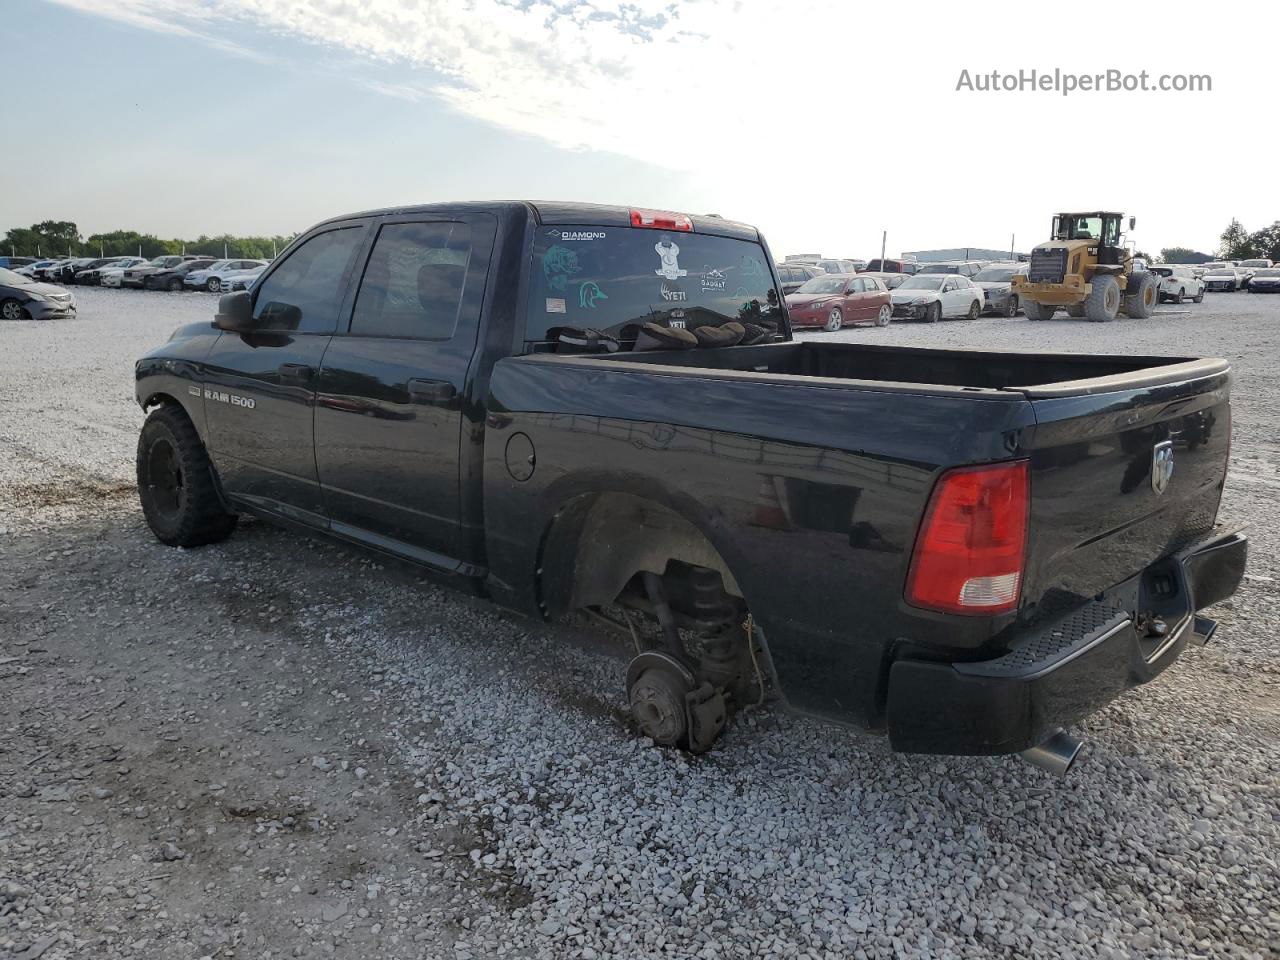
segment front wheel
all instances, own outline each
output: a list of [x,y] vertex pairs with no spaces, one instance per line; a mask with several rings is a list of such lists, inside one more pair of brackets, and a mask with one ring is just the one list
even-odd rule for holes
[[829,313],[824,329],[828,332],[834,332],[840,330],[843,324],[842,310],[838,307],[833,307]]
[[213,467],[195,428],[182,408],[171,402],[155,408],[147,418],[140,435],[136,460],[138,491],[145,519],[159,541],[169,546],[192,547],[224,540],[235,527],[238,518],[224,510],[215,485]]
[[209,293],[219,293],[221,284],[219,278],[212,277],[207,280],[206,287]]
[[976,300],[971,303],[970,309],[965,317],[969,320],[976,320],[980,316],[981,310],[981,303]]
[[5,320],[17,321],[23,319],[25,311],[21,304],[18,300],[10,298],[0,302],[0,316]]
[[1183,303],[1185,298],[1185,289],[1180,288],[1178,292],[1173,299],[1174,303],[1179,305]]
[[891,321],[892,311],[888,303],[880,306],[875,319],[875,325],[878,327],[888,326]]
[[925,315],[925,321],[929,323],[936,323],[941,319],[942,311],[940,302],[935,302],[928,305]]
[[1083,303],[1085,315],[1090,322],[1109,322],[1115,320],[1118,314],[1122,298],[1118,281],[1111,275],[1095,274],[1089,295]]
[[1203,302],[1204,298],[1204,287],[1202,286],[1197,294],[1192,298],[1194,303],[1198,304]]
[[1011,295],[1006,302],[1004,314],[1005,318],[1012,318],[1016,316],[1019,308],[1019,302],[1016,295]]
[[181,292],[183,289],[183,281],[179,278],[174,277],[168,283],[168,289],[172,292]]

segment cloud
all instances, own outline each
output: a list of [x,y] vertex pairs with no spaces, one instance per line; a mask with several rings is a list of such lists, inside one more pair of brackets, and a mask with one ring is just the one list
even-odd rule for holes
[[[1041,236],[1049,211],[1066,206],[1136,208],[1146,224],[1179,236],[1221,221],[1224,199],[1213,193],[1167,208],[1167,183],[1149,175],[1171,163],[1189,174],[1221,167],[1221,144],[1209,136],[1185,136],[1171,146],[1156,117],[1205,115],[1211,104],[1219,126],[1232,128],[1241,155],[1264,148],[1265,129],[1243,123],[1253,92],[1270,83],[1266,31],[1240,32],[1232,18],[1204,21],[1195,49],[1182,44],[1174,20],[1162,27],[1140,6],[1109,9],[1111,34],[1143,38],[1120,58],[1115,44],[1098,43],[1093,19],[1068,22],[1018,0],[990,0],[979,7],[924,0],[910,9],[813,0],[771,4],[732,0],[51,0],[134,26],[265,53],[280,62],[280,37],[318,44],[338,55],[353,84],[420,109],[433,99],[474,118],[572,150],[598,150],[634,158],[674,174],[703,207],[764,224],[787,244],[845,255],[878,252],[881,226],[903,246],[1000,246],[1013,231],[1021,238]],[[1066,70],[1085,74],[1113,69],[1211,72],[1215,80],[1211,95],[993,94],[955,92],[960,71]],[[1127,131],[1137,117],[1149,120],[1145,136],[1108,142],[1100,131]],[[1252,186],[1242,179],[1224,186],[1245,210]],[[1111,159],[1120,176],[1096,176],[1098,158]],[[1028,46],[1027,37],[1052,32],[1054,44]]]
[[245,46],[227,39],[215,32],[220,19],[213,8],[185,0],[124,0],[118,3],[101,3],[96,0],[48,0],[55,4],[116,21],[132,27],[198,40],[230,54],[252,60],[265,61],[265,57]]
[[764,52],[775,14],[762,18],[727,0],[690,0],[678,5],[665,0],[591,0],[579,3],[407,0],[221,0],[215,3],[204,0],[51,0],[141,28],[220,44],[232,24],[238,41],[262,49],[278,34],[304,39],[376,62],[421,68],[431,77],[430,87],[378,79],[358,81],[373,92],[417,102],[430,95],[471,116],[572,149],[602,149],[669,166],[691,169],[698,163],[702,129],[736,135],[760,126],[760,92],[727,97],[716,88],[761,60],[744,45]]
[[386,96],[415,103],[423,100],[430,96],[430,92],[417,87],[404,84],[390,83],[374,79],[364,79],[361,84],[368,90]]

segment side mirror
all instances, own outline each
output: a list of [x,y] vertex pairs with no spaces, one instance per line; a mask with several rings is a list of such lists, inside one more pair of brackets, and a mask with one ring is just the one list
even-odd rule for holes
[[1128,226],[1129,230],[1134,230],[1136,223],[1136,217],[1131,216],[1128,222]]
[[252,299],[249,291],[236,291],[222,296],[219,301],[218,309],[213,322],[216,328],[230,332],[243,333],[253,331],[255,323],[252,314]]

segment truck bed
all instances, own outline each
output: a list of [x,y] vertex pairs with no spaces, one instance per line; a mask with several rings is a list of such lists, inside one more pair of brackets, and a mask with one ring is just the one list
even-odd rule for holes
[[[527,563],[535,562],[541,512],[578,489],[618,489],[669,505],[698,520],[728,563],[739,562],[747,595],[768,599],[771,655],[798,708],[838,717],[848,702],[879,702],[885,658],[906,637],[917,659],[984,659],[1004,654],[1008,640],[1032,623],[1077,607],[1211,534],[1223,484],[1230,432],[1230,367],[1225,361],[1166,357],[1080,356],[795,342],[711,350],[580,355],[532,354],[495,364],[488,410],[502,412],[487,435],[486,504],[504,505],[485,515],[490,529],[523,530],[489,553],[499,568],[520,558],[512,542],[530,543]],[[1031,467],[1028,556],[1017,613],[988,617],[941,617],[913,610],[900,599],[916,534],[934,483],[948,467],[1023,459]],[[507,432],[523,431],[537,450],[537,472],[529,482],[509,480],[505,467]],[[1152,484],[1156,445],[1172,445],[1174,468],[1167,492]],[[1139,609],[1137,594],[1115,601],[1129,610]],[[812,629],[813,611],[822,609],[824,629]],[[870,686],[851,694],[851,677]]]

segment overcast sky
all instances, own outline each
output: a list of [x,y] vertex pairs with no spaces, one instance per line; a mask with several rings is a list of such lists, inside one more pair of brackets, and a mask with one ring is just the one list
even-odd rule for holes
[[[85,233],[122,227],[173,235],[293,232],[337,213],[401,203],[493,198],[572,199],[721,214],[761,226],[775,252],[874,257],[887,228],[889,252],[950,246],[1028,247],[1045,236],[1054,209],[1118,209],[1139,218],[1132,240],[1147,251],[1178,243],[1210,252],[1232,215],[1254,230],[1280,218],[1274,64],[1280,9],[1274,2],[1231,6],[989,3],[744,3],[725,0],[555,2],[469,0],[5,0],[3,22],[10,63],[29,63],[40,84],[9,82],[4,111],[11,136],[0,195],[0,231],[47,218],[75,220]],[[1054,69],[1082,73],[1210,74],[1212,92],[957,92],[960,75]]]

